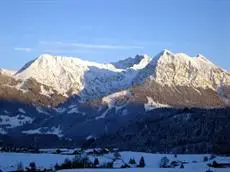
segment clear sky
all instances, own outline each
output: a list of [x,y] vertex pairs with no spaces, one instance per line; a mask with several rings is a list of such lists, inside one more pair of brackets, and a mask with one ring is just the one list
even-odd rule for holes
[[115,61],[139,54],[147,54],[154,57],[158,52],[164,49],[168,49],[174,52],[184,52],[191,56],[201,53],[215,63],[220,66],[228,70],[230,69],[230,0],[0,0],[0,67],[12,69],[18,69],[25,63],[44,53],[49,53],[57,55],[75,56],[87,60],[106,63]]

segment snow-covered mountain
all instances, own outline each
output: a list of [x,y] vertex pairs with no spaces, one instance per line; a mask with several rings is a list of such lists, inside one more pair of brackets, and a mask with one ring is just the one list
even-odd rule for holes
[[[191,57],[183,53],[179,53],[175,54],[167,50],[164,50],[155,57],[151,59],[145,67],[139,70],[136,76],[132,81],[133,85],[127,89],[130,93],[127,100],[130,102],[142,103],[149,109],[161,107],[196,107],[205,108],[224,107],[230,105],[230,95],[229,91],[230,81],[230,73],[227,72],[211,62],[203,56],[199,54],[195,57]],[[117,94],[113,94],[107,97],[113,97],[113,102],[120,102],[120,98],[124,100],[122,96],[117,97],[112,96]]]
[[150,113],[161,108],[171,109],[176,108],[222,108],[230,106],[230,73],[217,66],[200,54],[195,57],[191,57],[182,53],[173,53],[165,49],[153,58],[146,55],[138,55],[134,58],[130,58],[117,62],[109,64],[101,64],[82,60],[78,58],[47,55],[42,55],[26,64],[18,72],[7,72],[4,70],[0,70],[0,134],[17,135],[24,134],[28,135],[37,134],[48,134],[52,133],[61,136],[71,138],[84,138],[90,135],[96,136],[117,130],[124,125],[133,120],[137,120],[141,115]]
[[46,55],[41,55],[41,56],[25,65],[23,68],[16,73],[15,77],[19,79],[25,80],[31,78],[54,89],[59,93],[66,96],[76,94],[86,99],[98,97],[129,87],[131,84],[133,79],[137,74],[139,70],[144,68],[148,63],[150,58],[147,56],[143,56],[139,63],[125,69],[120,69],[111,64],[101,64],[82,60],[78,58]]
[[195,57],[191,57],[183,53],[179,53],[175,54],[167,50],[164,50],[159,54],[137,75],[136,80],[144,79],[148,78],[149,79],[153,79],[160,84],[164,85],[173,86],[171,85],[189,86],[215,89],[222,84],[230,85],[230,73],[227,72],[214,64],[207,59],[203,56],[199,54]]
[[181,53],[175,54],[167,50],[164,50],[149,62],[148,65],[139,72],[133,82],[136,83],[135,87],[133,88],[133,92],[140,100],[140,96],[141,98],[146,100],[147,96],[152,98],[155,102],[163,104],[167,104],[173,106],[206,107],[212,107],[229,106],[229,103],[225,103],[228,101],[223,101],[223,99],[229,99],[229,94],[226,88],[230,86],[230,73],[229,73],[212,63],[208,59],[201,55],[197,55],[196,57],[189,57],[188,55]]
[[[8,84],[11,88],[15,88],[23,93],[30,93],[32,88],[37,91],[31,91],[33,93],[48,97],[56,105],[61,103],[76,94],[82,101],[92,101],[97,100],[123,90],[130,90],[133,94],[132,101],[140,101],[145,104],[150,99],[156,103],[172,106],[178,105],[169,100],[178,96],[179,106],[206,106],[204,107],[229,105],[229,93],[223,89],[230,86],[230,73],[222,69],[211,62],[206,58],[199,54],[195,57],[191,57],[183,53],[173,53],[165,49],[153,58],[146,55],[138,55],[134,58],[130,58],[109,64],[102,64],[86,61],[79,58],[72,57],[54,56],[46,54],[42,55],[26,64],[18,72],[8,72],[5,70],[1,70],[0,74],[13,80],[18,84]],[[205,94],[205,99],[215,99],[210,103],[206,101],[201,101]],[[171,96],[166,95],[167,91],[171,94]],[[45,105],[42,99],[40,104]],[[34,98],[32,103],[37,103]],[[4,86],[8,85],[5,82]],[[143,93],[140,96],[139,92]]]

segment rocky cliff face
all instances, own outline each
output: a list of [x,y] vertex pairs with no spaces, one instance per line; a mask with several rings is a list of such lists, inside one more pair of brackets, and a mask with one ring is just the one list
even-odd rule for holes
[[67,98],[57,93],[58,92],[49,87],[43,84],[37,82],[35,79],[31,78],[23,80],[15,78],[14,76],[10,76],[5,74],[0,74],[0,99],[2,100],[6,100],[17,101],[26,103],[31,104],[35,104],[45,106],[56,106],[65,101],[66,99]]

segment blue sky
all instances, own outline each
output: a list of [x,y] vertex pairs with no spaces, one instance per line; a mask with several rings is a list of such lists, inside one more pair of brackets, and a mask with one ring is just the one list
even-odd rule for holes
[[230,1],[226,0],[17,0],[2,0],[0,3],[0,47],[0,67],[12,69],[18,69],[25,63],[44,53],[49,53],[57,55],[75,56],[87,60],[106,63],[114,61],[138,54],[147,54],[153,56],[163,49],[168,49],[174,52],[184,52],[191,56],[201,53],[215,63],[220,66],[226,69],[230,70],[230,58],[229,54],[230,42]]

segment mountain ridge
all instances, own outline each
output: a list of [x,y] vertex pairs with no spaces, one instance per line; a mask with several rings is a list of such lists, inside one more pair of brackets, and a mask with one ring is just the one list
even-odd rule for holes
[[[77,58],[44,54],[27,63],[18,71],[10,75],[5,73],[6,76],[19,84],[12,86],[23,92],[27,92],[36,85],[37,94],[41,94],[52,100],[50,101],[57,102],[51,104],[58,104],[63,102],[63,100],[75,95],[79,96],[82,101],[91,101],[97,99],[102,99],[105,97],[120,91],[139,87],[143,89],[143,84],[147,82],[152,82],[159,86],[151,86],[152,88],[159,89],[165,87],[165,86],[170,87],[171,91],[178,87],[189,87],[194,90],[205,89],[210,89],[217,93],[225,102],[229,102],[228,98],[222,93],[226,91],[219,91],[224,87],[230,85],[230,73],[227,72],[214,64],[201,54],[191,57],[183,53],[173,53],[168,50],[163,50],[153,58],[146,55],[138,55],[133,58],[129,58],[110,64],[103,64],[87,61]],[[52,98],[54,94],[65,98],[54,99]],[[157,102],[166,103],[159,100],[153,100]],[[34,86],[30,85],[23,83],[33,83]],[[33,80],[33,82],[27,82],[27,80]],[[0,72],[3,76],[5,74]],[[149,90],[151,94],[153,91]],[[20,89],[18,88],[21,83]]]

